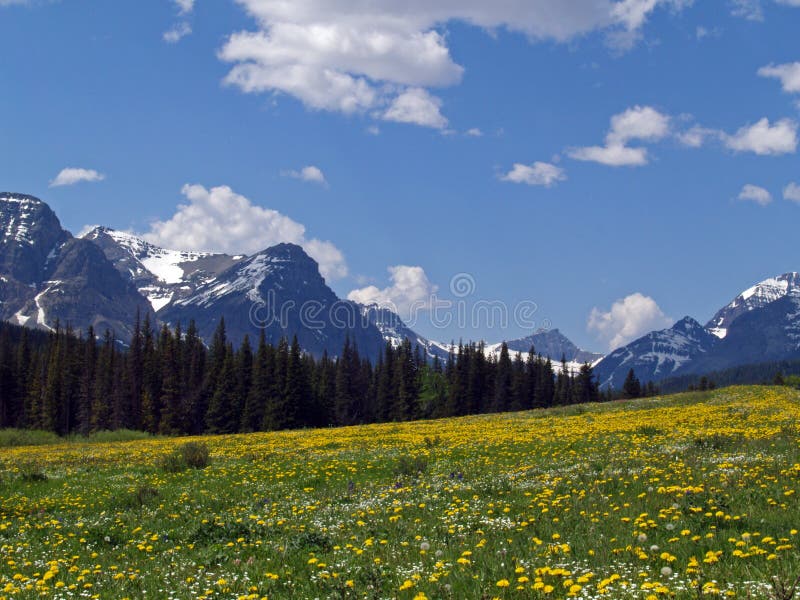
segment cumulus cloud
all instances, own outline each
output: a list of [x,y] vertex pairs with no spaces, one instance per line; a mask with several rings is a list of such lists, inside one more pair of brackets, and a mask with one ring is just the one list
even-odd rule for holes
[[762,118],[754,124],[744,126],[732,135],[722,134],[722,140],[727,147],[738,152],[752,152],[759,155],[777,155],[793,153],[797,150],[798,140],[797,133],[798,123],[790,119],[782,119],[771,125],[767,118]]
[[766,206],[772,202],[772,197],[769,191],[762,187],[750,184],[744,185],[737,198],[740,200],[754,202],[761,206]]
[[445,35],[440,31],[450,21],[461,21],[493,32],[504,29],[523,33],[531,40],[552,40],[563,43],[592,31],[618,32],[635,36],[650,14],[660,6],[682,8],[690,0],[509,0],[495,4],[481,0],[410,0],[404,3],[393,0],[292,0],[236,0],[257,23],[257,31],[241,31],[231,34],[219,51],[219,59],[232,65],[224,81],[247,93],[282,93],[292,96],[313,109],[355,113],[367,113],[392,120],[443,129],[446,124],[438,99],[429,92],[429,88],[455,85],[461,81],[464,68],[453,60]]
[[783,198],[794,202],[800,204],[800,185],[794,182],[790,182],[783,190]]
[[178,42],[186,36],[192,34],[192,29],[189,23],[185,22],[180,22],[171,29],[163,33],[162,37],[165,42],[173,44]]
[[382,116],[383,120],[405,123],[411,123],[443,130],[449,122],[441,113],[441,100],[421,88],[411,88],[396,97]]
[[587,329],[596,335],[599,340],[606,342],[610,351],[627,344],[651,331],[665,328],[671,324],[671,320],[666,316],[654,299],[639,293],[635,293],[613,303],[611,309],[607,311],[596,308],[592,309],[588,320]]
[[670,117],[649,106],[636,106],[612,117],[610,128],[606,136],[604,146],[595,146],[572,148],[567,152],[570,157],[577,160],[595,162],[609,166],[641,166],[648,163],[648,154],[645,148],[627,146],[630,141],[653,142],[663,139],[670,133]]
[[[794,62],[777,65],[770,64],[759,69],[758,74],[759,76],[778,79],[781,83],[783,91],[789,93],[800,93],[800,62]],[[798,6],[800,6],[800,0],[798,0]]]
[[200,185],[187,185],[181,188],[187,202],[178,206],[174,215],[165,221],[157,221],[151,224],[150,231],[143,235],[144,239],[160,246],[182,250],[195,250],[221,252],[232,254],[252,254],[282,242],[294,243],[303,246],[307,253],[318,262],[322,275],[330,280],[347,276],[347,266],[343,255],[332,243],[307,237],[305,226],[276,211],[255,205],[247,198],[236,193],[229,186],[221,186],[208,189]]
[[376,304],[383,307],[390,308],[405,318],[410,317],[415,310],[428,309],[438,288],[431,283],[422,267],[416,266],[397,265],[388,268],[392,285],[381,289],[373,285],[351,291],[348,295],[349,300],[367,305]]
[[327,185],[327,181],[321,169],[313,165],[309,165],[297,170],[284,171],[282,174],[286,176],[304,181],[323,185]]
[[56,187],[73,185],[82,182],[97,182],[105,179],[105,175],[93,169],[77,168],[63,168],[58,174],[49,184],[50,187]]
[[538,186],[550,187],[559,181],[566,180],[565,170],[553,164],[537,161],[531,165],[527,165],[519,163],[514,164],[512,170],[500,177],[502,181]]

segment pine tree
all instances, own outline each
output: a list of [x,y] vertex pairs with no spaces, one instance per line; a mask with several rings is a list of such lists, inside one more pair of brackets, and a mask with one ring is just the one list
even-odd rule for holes
[[84,359],[83,364],[84,366],[81,380],[78,421],[79,419],[78,431],[83,435],[88,435],[92,427],[92,410],[95,403],[94,397],[96,381],[95,382],[97,363],[97,353],[96,336],[93,327],[90,325],[87,331],[87,337],[84,346]]
[[107,328],[104,335],[102,347],[99,352],[97,367],[97,375],[95,381],[95,387],[93,395],[93,404],[91,410],[91,431],[107,430],[112,428],[112,403],[115,387],[114,373],[115,365],[115,342],[111,333]]
[[233,433],[238,425],[240,415],[232,410],[236,402],[235,396],[237,392],[235,359],[233,348],[229,343],[226,349],[221,368],[216,377],[216,386],[210,400],[206,416],[206,429],[209,433],[218,434]]
[[632,399],[642,397],[642,392],[640,380],[636,377],[634,370],[630,369],[623,384],[623,394],[625,398]]
[[303,363],[297,336],[295,335],[292,340],[287,362],[285,385],[283,395],[282,428],[294,428],[310,424],[311,416],[308,410],[310,402],[310,390]]
[[[182,399],[179,346],[177,337],[173,337],[168,327],[164,325],[161,331],[158,354],[160,358],[161,375],[160,398],[158,403],[161,408],[161,413],[158,426],[160,432],[166,434],[177,434],[186,430],[184,419],[185,415]],[[180,328],[177,333],[180,337]]]
[[274,368],[271,349],[266,343],[264,329],[260,333],[258,346],[252,369],[252,383],[246,397],[242,414],[241,431],[251,432],[260,430],[263,426],[266,406],[270,396],[271,379]]
[[584,363],[581,367],[575,382],[575,401],[579,403],[599,402],[599,394],[592,367],[588,363]]
[[501,352],[496,366],[495,385],[495,392],[491,407],[492,412],[502,412],[508,410],[512,394],[512,365],[507,344],[504,341],[501,346]]
[[275,352],[274,368],[269,398],[266,407],[264,421],[264,429],[269,430],[276,430],[285,428],[284,413],[285,390],[289,351],[288,343],[286,339],[282,337]]

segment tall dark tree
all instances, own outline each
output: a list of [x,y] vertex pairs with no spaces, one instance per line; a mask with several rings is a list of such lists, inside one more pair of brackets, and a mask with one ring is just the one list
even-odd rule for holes
[[625,398],[632,399],[642,397],[642,390],[640,381],[636,376],[634,370],[630,369],[623,384],[623,394]]

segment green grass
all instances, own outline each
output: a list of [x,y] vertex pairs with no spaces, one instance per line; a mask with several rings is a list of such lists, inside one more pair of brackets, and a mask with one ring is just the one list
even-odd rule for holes
[[[111,443],[84,440],[0,449],[0,598],[376,598],[697,598],[704,597],[788,598],[777,589],[800,576],[800,556],[797,551],[800,393],[786,388],[747,387],[645,400],[446,420],[333,429],[182,439],[124,437]],[[184,459],[190,449],[200,468],[163,469],[165,456]],[[199,464],[204,443],[210,451],[210,461]]]

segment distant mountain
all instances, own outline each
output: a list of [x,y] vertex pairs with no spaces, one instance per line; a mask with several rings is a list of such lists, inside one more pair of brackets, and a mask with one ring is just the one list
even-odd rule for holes
[[721,338],[725,337],[730,326],[738,317],[746,313],[763,307],[785,296],[800,295],[800,273],[792,272],[767,279],[744,291],[730,303],[718,311],[706,326],[711,332]]
[[282,338],[297,335],[301,348],[317,357],[326,351],[331,355],[338,355],[348,336],[364,357],[376,358],[383,349],[383,337],[376,326],[363,317],[359,305],[339,299],[327,285],[319,272],[318,264],[298,245],[282,243],[241,260],[185,297],[174,300],[158,313],[159,318],[168,323],[195,321],[203,338],[210,339],[220,320],[224,316],[228,337],[236,345],[248,334],[252,340],[264,329],[268,341],[276,344]]
[[[587,363],[591,364],[603,358],[602,354],[582,350],[557,329],[540,329],[531,335],[506,342],[511,352],[529,352],[531,347],[535,348],[535,353],[559,362],[562,356],[566,358],[567,362],[580,364]],[[492,348],[500,345],[494,344]]]
[[800,274],[786,273],[763,281],[747,289],[715,314],[706,327],[687,317],[670,329],[651,333],[613,352],[596,366],[595,372],[602,385],[620,386],[628,370],[632,368],[641,381],[653,381],[725,370],[738,366],[775,361],[788,361],[800,358]]
[[105,227],[96,227],[84,235],[83,239],[89,240],[98,246],[119,272],[133,283],[142,295],[148,298],[154,311],[158,311],[174,300],[187,297],[196,291],[198,287],[209,282],[245,257],[222,254],[169,250],[154,245],[130,233],[118,231]]
[[0,306],[0,317],[17,324],[44,329],[53,328],[56,323],[83,331],[91,324],[100,333],[108,327],[123,342],[130,338],[137,311],[148,312],[149,304],[127,280],[113,266],[95,245],[85,240],[73,238],[61,225],[54,213],[44,202],[32,196],[9,193],[0,193]]
[[656,381],[678,374],[711,351],[719,344],[720,340],[692,318],[686,317],[670,328],[650,333],[619,349],[615,350],[596,365],[595,374],[602,388],[609,387],[620,388],[629,370],[633,369],[638,378],[643,382]]
[[782,296],[770,303],[741,314],[728,326],[727,335],[720,342],[712,353],[700,358],[682,373],[700,373],[731,368],[735,366],[773,361],[790,360],[800,358],[800,295],[791,294]]
[[394,311],[376,304],[360,305],[361,313],[367,321],[375,326],[381,334],[384,341],[390,343],[395,347],[399,347],[407,338],[414,346],[418,346],[426,351],[429,357],[439,357],[442,361],[447,358],[449,351],[448,346],[428,339],[409,328]]

